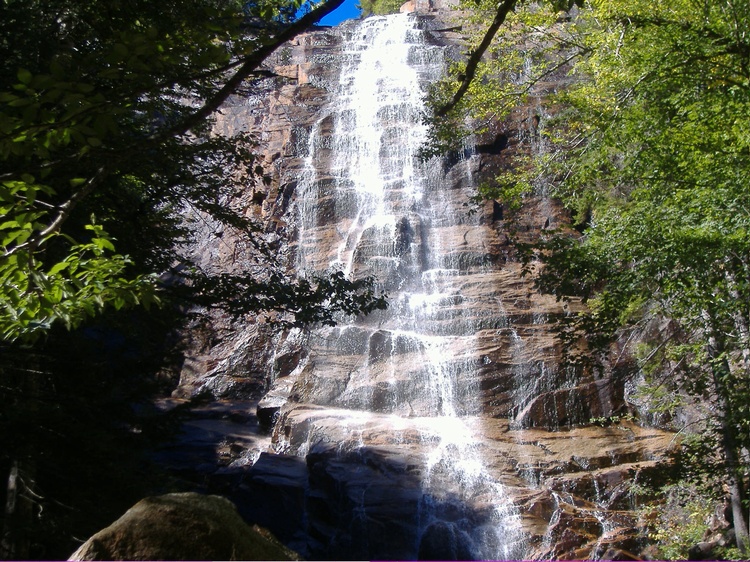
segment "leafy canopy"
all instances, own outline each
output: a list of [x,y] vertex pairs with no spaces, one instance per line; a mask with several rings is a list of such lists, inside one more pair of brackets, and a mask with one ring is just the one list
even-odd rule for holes
[[[469,116],[477,124],[501,117],[532,94],[546,98],[539,116],[541,132],[525,158],[515,161],[511,170],[484,187],[482,194],[518,208],[529,194],[551,193],[566,205],[581,236],[560,233],[549,235],[533,246],[519,247],[529,270],[535,270],[538,287],[563,299],[578,297],[588,302],[588,310],[560,321],[561,336],[572,361],[593,365],[617,336],[628,333],[630,341],[645,341],[646,348],[635,353],[655,388],[677,390],[707,417],[705,438],[720,459],[718,466],[729,492],[740,550],[750,545],[743,488],[748,468],[741,460],[750,443],[750,195],[750,3],[746,0],[591,0],[565,15],[554,3],[508,2],[479,2],[473,12],[485,25],[504,8],[509,9],[494,41],[471,52],[484,54],[467,81],[467,66],[457,65],[452,78],[437,86],[431,96],[436,109],[435,146],[442,150]],[[545,81],[554,76],[561,91],[546,89]]]
[[[261,171],[253,160],[253,139],[241,134],[227,139],[211,132],[211,119],[222,103],[243,84],[249,87],[259,66],[277,47],[338,6],[342,0],[331,0],[312,6],[298,19],[301,2],[278,0],[243,3],[227,0],[196,0],[191,2],[10,0],[0,4],[0,280],[0,337],[8,341],[34,342],[58,321],[71,328],[110,306],[116,308],[157,303],[165,298],[164,273],[179,265],[181,278],[194,289],[192,298],[216,304],[218,298],[237,302],[239,290],[256,291],[255,308],[245,306],[245,312],[270,308],[297,313],[307,321],[330,321],[338,311],[367,311],[385,304],[368,289],[368,283],[335,279],[298,283],[284,274],[258,228],[243,212],[228,205],[239,186]],[[208,275],[193,268],[181,250],[192,233],[185,216],[209,217],[244,233],[256,249],[254,261],[267,267],[269,274],[255,275],[248,271],[232,296],[209,282]],[[315,314],[300,312],[309,305]]]

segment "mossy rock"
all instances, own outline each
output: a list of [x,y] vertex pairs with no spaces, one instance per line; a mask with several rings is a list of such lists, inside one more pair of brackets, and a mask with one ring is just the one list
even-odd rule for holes
[[266,530],[248,525],[242,520],[233,504],[224,497],[192,493],[178,493],[146,498],[140,501],[110,526],[97,533],[88,540],[71,556],[69,560],[299,560],[298,556],[279,542]]

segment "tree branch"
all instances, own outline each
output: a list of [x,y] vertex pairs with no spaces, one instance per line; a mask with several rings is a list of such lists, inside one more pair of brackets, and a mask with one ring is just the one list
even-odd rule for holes
[[2,257],[6,258],[24,248],[36,250],[42,246],[50,235],[58,232],[75,207],[101,184],[119,164],[169,139],[185,134],[211,116],[241,84],[248,77],[261,65],[264,60],[283,44],[306,30],[320,19],[340,6],[344,0],[328,0],[281,31],[266,44],[258,48],[246,57],[236,62],[241,65],[214,96],[210,98],[196,111],[174,126],[156,133],[144,141],[132,146],[117,158],[110,159],[108,163],[100,167],[88,181],[66,201],[57,207],[58,211],[56,216],[44,229],[33,234],[27,241],[12,248],[4,253]]
[[454,108],[464,96],[475,77],[477,68],[480,61],[486,51],[489,47],[497,32],[506,19],[508,14],[515,9],[519,0],[502,0],[498,3],[497,12],[492,23],[486,32],[479,46],[471,53],[467,62],[463,80],[458,89],[454,94],[449,102],[439,108],[435,112],[435,116],[444,116]]
[[187,133],[214,113],[241,84],[248,77],[259,67],[262,62],[284,43],[292,39],[309,28],[322,18],[340,6],[344,0],[328,0],[274,36],[269,43],[258,48],[245,58],[240,67],[216,94],[205,102],[203,106],[180,123],[164,131],[156,133],[149,140],[157,142]]
[[3,254],[1,258],[6,258],[14,254],[20,250],[28,248],[32,251],[39,249],[45,242],[49,236],[57,232],[68,218],[77,204],[91,193],[101,184],[121,160],[117,159],[99,168],[95,174],[77,191],[67,200],[62,204],[57,206],[58,212],[54,219],[42,230],[35,233],[25,242],[15,246]]

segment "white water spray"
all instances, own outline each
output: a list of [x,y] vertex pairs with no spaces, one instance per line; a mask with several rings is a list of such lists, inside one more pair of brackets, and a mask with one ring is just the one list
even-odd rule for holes
[[[424,86],[441,75],[444,65],[442,48],[426,44],[411,15],[400,14],[369,18],[357,24],[344,46],[345,59],[329,113],[311,131],[307,161],[298,189],[300,270],[338,269],[355,278],[375,276],[378,286],[390,295],[390,310],[331,329],[320,330],[315,337],[324,343],[316,352],[317,365],[334,365],[347,371],[347,378],[335,392],[323,387],[332,385],[323,367],[308,378],[321,380],[318,403],[353,412],[342,424],[351,438],[346,447],[367,446],[368,410],[391,419],[392,442],[408,441],[401,433],[417,431],[423,444],[423,500],[420,512],[422,534],[449,532],[455,545],[454,556],[490,559],[517,557],[520,538],[518,518],[501,485],[490,478],[475,435],[480,432],[475,371],[476,326],[462,320],[456,306],[466,298],[461,294],[462,268],[444,243],[440,231],[456,221],[447,215],[441,161],[422,162],[417,156],[428,135],[422,118]],[[333,131],[326,147],[334,155],[326,177],[319,177],[314,165],[320,145],[324,119],[332,120]],[[363,355],[359,364],[346,362]]]

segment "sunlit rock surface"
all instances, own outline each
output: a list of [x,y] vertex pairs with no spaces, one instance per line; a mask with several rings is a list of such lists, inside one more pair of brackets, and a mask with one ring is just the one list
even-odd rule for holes
[[[424,137],[420,101],[427,84],[438,77],[447,59],[461,51],[451,14],[444,6],[420,4],[416,14],[386,23],[371,20],[308,32],[276,52],[269,68],[275,75],[247,85],[247,96],[235,96],[222,111],[217,130],[255,132],[266,181],[259,178],[229,203],[262,222],[267,242],[275,245],[290,271],[340,269],[357,278],[373,274],[390,297],[390,309],[360,319],[342,319],[340,326],[276,334],[260,319],[234,319],[217,315],[191,330],[181,384],[174,397],[185,398],[207,392],[224,400],[252,400],[253,416],[213,433],[217,448],[235,446],[234,459],[200,475],[203,488],[231,496],[246,519],[268,527],[288,546],[311,559],[442,558],[632,559],[645,544],[639,534],[633,484],[658,482],[674,443],[672,434],[615,418],[634,412],[624,382],[629,365],[615,362],[602,373],[560,367],[561,351],[553,330],[554,320],[579,308],[535,292],[508,244],[511,226],[527,241],[565,222],[565,215],[542,191],[514,215],[491,201],[472,207],[476,183],[505,167],[508,153],[545,149],[536,128],[544,112],[540,96],[455,154],[421,164],[413,157]],[[203,267],[235,272],[250,267],[251,248],[235,233],[205,225],[195,253]],[[268,430],[269,442],[248,438]],[[540,84],[539,96],[556,83]]]

